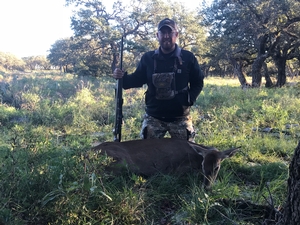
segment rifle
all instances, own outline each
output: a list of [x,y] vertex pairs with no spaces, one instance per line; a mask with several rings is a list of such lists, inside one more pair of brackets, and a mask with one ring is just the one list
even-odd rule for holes
[[[115,92],[116,111],[115,118],[115,124],[113,132],[114,136],[114,141],[116,141],[120,142],[121,140],[121,136],[122,120],[123,116],[122,111],[123,99],[122,95],[123,83],[123,78],[117,80],[117,84]],[[122,71],[123,64],[122,66],[123,60],[123,36],[122,36],[121,40],[121,44],[120,63],[120,68]]]

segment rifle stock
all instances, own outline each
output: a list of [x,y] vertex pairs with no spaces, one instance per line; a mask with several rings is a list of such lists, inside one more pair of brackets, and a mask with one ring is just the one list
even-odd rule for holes
[[[116,109],[115,120],[115,124],[113,134],[114,132],[114,141],[120,142],[121,140],[121,132],[122,126],[123,112],[122,114],[123,98],[122,94],[123,88],[123,78],[117,80],[117,84],[115,94]],[[122,71],[123,65],[123,36],[122,36],[121,40],[121,44],[120,63],[120,68]]]

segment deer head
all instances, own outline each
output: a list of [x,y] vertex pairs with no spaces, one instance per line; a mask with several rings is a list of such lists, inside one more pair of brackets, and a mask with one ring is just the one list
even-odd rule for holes
[[221,163],[223,159],[231,157],[238,151],[240,147],[233,148],[223,151],[219,151],[215,148],[196,144],[189,142],[189,144],[195,151],[195,152],[203,157],[202,166],[202,170],[204,177],[203,183],[203,187],[206,189],[210,189],[216,178],[220,169]]

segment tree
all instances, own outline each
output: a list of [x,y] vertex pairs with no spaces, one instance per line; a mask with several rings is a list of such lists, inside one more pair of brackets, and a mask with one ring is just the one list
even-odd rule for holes
[[294,155],[291,163],[289,168],[288,189],[288,194],[285,206],[284,207],[283,214],[279,221],[276,225],[296,225],[300,224],[300,169],[299,171],[300,165],[300,140],[297,147],[296,147]]
[[102,1],[96,0],[92,1],[86,0],[66,0],[67,5],[76,5],[77,9],[71,20],[71,25],[75,35],[74,39],[77,43],[76,47],[72,46],[71,52],[75,51],[81,56],[76,58],[77,66],[80,65],[85,68],[86,74],[97,75],[109,73],[115,69],[119,62],[120,44],[121,36],[125,36],[124,47],[124,60],[129,71],[134,69],[142,54],[148,50],[157,48],[158,44],[156,39],[157,25],[160,20],[166,17],[171,17],[179,23],[180,35],[179,44],[185,48],[194,51],[197,56],[201,59],[201,52],[205,46],[204,40],[205,38],[203,30],[200,24],[200,17],[195,13],[197,11],[186,13],[188,11],[183,4],[178,3],[171,6],[160,0],[131,0],[126,6],[120,1],[115,2],[112,10],[107,10]]
[[26,67],[27,67],[31,70],[36,70],[40,69],[49,70],[51,67],[50,63],[47,59],[46,56],[29,56],[31,57],[26,57],[22,58],[25,63],[26,63]]
[[[101,71],[109,73],[117,66],[119,59],[120,40],[122,35],[126,37],[126,42],[125,44],[127,52],[134,56],[137,48],[139,53],[146,50],[145,46],[140,45],[152,39],[147,38],[139,43],[135,41],[137,39],[142,40],[149,32],[148,24],[151,18],[148,18],[144,16],[146,4],[145,5],[135,2],[134,4],[127,7],[123,6],[121,2],[115,2],[112,12],[109,12],[102,3],[102,1],[94,1],[78,0],[76,1],[66,1],[68,5],[76,3],[78,9],[71,19],[72,28],[75,34],[75,38],[82,44],[76,49],[84,49],[86,54],[84,58],[81,62],[90,70],[89,62],[94,71],[97,67],[95,63],[97,58],[99,62],[103,62],[97,66],[105,69],[105,65],[110,65],[110,71]],[[142,3],[147,3],[147,1],[142,1]],[[134,60],[130,60],[130,62],[134,62]]]
[[274,49],[272,57],[278,69],[278,77],[277,81],[276,86],[281,87],[286,83],[286,65],[287,61],[299,57],[300,35],[300,17],[299,13],[300,7],[300,1],[295,1],[289,0],[291,1],[285,1],[284,9],[282,11],[280,19],[280,32],[279,39],[278,43]]
[[9,70],[13,70],[24,71],[25,69],[25,64],[23,60],[10,53],[8,53],[0,52],[0,66],[4,68],[4,69],[8,71]]
[[[273,59],[278,70],[277,86],[282,86],[285,82],[285,70],[286,60],[296,57],[295,53],[299,46],[299,29],[296,25],[299,21],[298,13],[300,2],[295,0],[251,0],[247,1],[237,0],[215,0],[210,8],[206,9],[205,12],[207,25],[211,26],[210,33],[211,41],[217,40],[214,53],[218,58],[225,57],[225,52],[229,59],[235,59],[234,62],[240,62],[242,66],[252,65],[252,86],[257,87],[261,86],[262,72],[264,70],[268,86],[271,86],[270,79],[265,69],[263,69],[265,61],[269,58]],[[241,80],[245,83],[245,79],[239,79]]]
[[251,21],[250,15],[238,1],[230,0],[223,0],[219,1],[214,1],[212,5],[200,12],[205,18],[204,23],[209,29],[209,34],[208,41],[211,47],[207,55],[207,56],[211,58],[210,63],[214,68],[219,68],[219,74],[222,70],[221,61],[224,66],[224,60],[231,64],[234,69],[235,75],[237,75],[242,86],[246,86],[247,82],[243,70],[244,67],[250,64],[254,57],[255,52],[253,48],[253,40],[248,37],[253,35],[249,26],[249,21]]
[[69,67],[74,65],[74,63],[73,56],[76,54],[72,54],[72,48],[73,40],[69,38],[65,38],[67,39],[62,39],[58,40],[52,45],[50,49],[50,53],[47,57],[51,64],[55,66],[59,67],[60,70],[64,72],[68,72]]

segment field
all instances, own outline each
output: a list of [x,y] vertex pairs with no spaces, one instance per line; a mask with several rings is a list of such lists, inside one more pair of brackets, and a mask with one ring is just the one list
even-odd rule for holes
[[[182,177],[174,175],[157,175],[147,179],[125,171],[122,176],[114,176],[103,171],[108,159],[90,151],[91,146],[100,142],[113,140],[114,113],[115,109],[114,94],[115,81],[109,77],[99,78],[77,78],[70,74],[44,73],[12,74],[0,74],[0,88],[0,123],[0,224],[10,225],[79,224],[115,224],[191,225],[214,224],[261,224],[268,219],[271,223],[276,210],[280,210],[286,200],[288,167],[300,137],[300,93],[299,80],[289,80],[289,84],[282,88],[263,88],[242,90],[239,85],[237,79],[221,78],[206,78],[204,88],[192,110],[192,116],[197,134],[196,143],[213,146],[221,150],[241,145],[241,151],[231,158],[223,162],[218,178],[211,191],[201,189],[202,175],[197,173]],[[140,138],[139,134],[144,110],[144,88],[124,91],[122,141]]]

